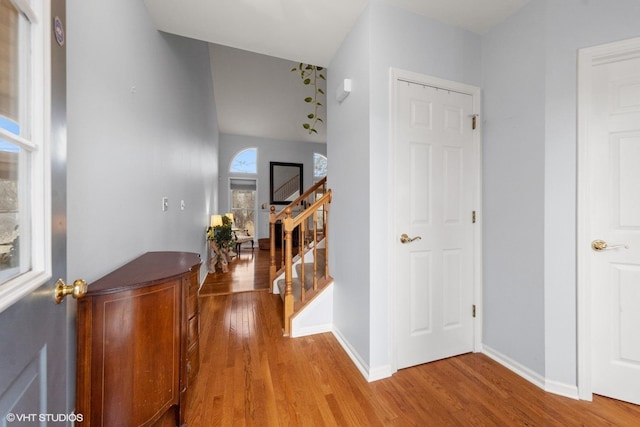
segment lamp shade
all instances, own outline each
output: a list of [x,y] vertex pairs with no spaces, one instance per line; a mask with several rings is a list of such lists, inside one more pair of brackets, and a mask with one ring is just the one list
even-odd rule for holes
[[220,215],[211,215],[211,219],[210,226],[213,227],[220,226],[223,224],[222,221],[222,216]]

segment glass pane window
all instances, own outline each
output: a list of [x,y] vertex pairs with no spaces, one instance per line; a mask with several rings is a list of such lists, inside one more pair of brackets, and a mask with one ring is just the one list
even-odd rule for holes
[[249,235],[255,235],[255,191],[251,190],[232,190],[232,212],[234,215],[234,224],[236,228],[249,230]]
[[327,175],[327,157],[318,153],[314,153],[314,179],[316,182]]
[[[44,61],[43,2],[0,0],[0,286],[0,311],[40,283],[46,273],[44,253],[48,251],[44,244],[44,166],[44,91],[46,87]],[[38,244],[33,244],[34,228],[38,229]]]
[[231,162],[229,171],[232,173],[255,174],[257,173],[257,148],[250,148],[244,150],[240,152],[235,156]]
[[25,138],[31,138],[29,118],[30,114],[30,107],[31,79],[27,78],[31,75],[30,46],[31,31],[29,22],[24,14],[17,10],[13,3],[8,0],[0,0],[0,128]]
[[234,226],[239,229],[248,230],[250,235],[254,236],[256,231],[255,226],[256,185],[256,180],[252,179],[248,179],[232,178],[230,182],[231,204],[231,211],[234,216]]
[[24,151],[8,142],[0,140],[0,283],[31,269],[28,238],[25,246],[21,251],[20,244],[21,233],[25,238],[29,236],[30,222],[24,213],[29,212],[27,201],[28,174],[22,172],[29,169],[29,157]]

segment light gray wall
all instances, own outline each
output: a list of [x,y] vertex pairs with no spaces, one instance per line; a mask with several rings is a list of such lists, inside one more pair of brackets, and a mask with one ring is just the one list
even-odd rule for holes
[[[327,95],[327,124],[328,183],[332,191],[332,201],[329,212],[329,264],[336,283],[334,294],[334,328],[365,366],[370,365],[370,297],[370,208],[370,119],[369,115],[370,93],[370,7],[367,7],[339,49],[328,69]],[[352,79],[352,92],[340,105],[333,94],[346,77]]]
[[619,40],[640,36],[640,3],[636,0],[592,0],[588,2],[577,0],[547,1],[546,17],[547,21],[546,71],[545,186],[545,284],[546,378],[564,383],[575,384],[576,368],[576,234],[576,129],[577,111],[576,96],[577,79],[576,68],[578,49]]
[[[78,0],[68,0],[67,32],[68,60],[68,247],[69,278],[82,277],[91,282],[146,251],[173,250],[198,252],[206,259],[205,230],[209,213],[217,208],[217,126],[207,44],[155,31],[142,1],[117,0],[102,2]],[[161,211],[161,198],[169,197],[168,212]],[[180,211],[179,200],[185,200],[186,210]]]
[[[481,81],[481,44],[479,36],[411,13],[378,0],[373,0],[369,5],[339,51],[329,67],[328,93],[332,93],[344,77],[353,79],[353,93],[341,104],[329,99],[328,108],[328,124],[329,181],[334,192],[331,221],[333,262],[332,268],[336,282],[334,301],[334,326],[339,330],[374,376],[390,370],[391,360],[393,314],[390,305],[395,284],[390,267],[393,241],[391,218],[392,198],[390,183],[392,178],[389,139],[389,68],[394,67],[478,86]],[[362,250],[353,250],[354,241]]]
[[[640,3],[635,0],[540,0],[532,3],[483,38],[484,129],[485,277],[485,342],[527,367],[545,376],[546,380],[566,385],[576,385],[577,356],[576,297],[576,191],[577,49],[640,35]],[[499,245],[510,245],[513,252],[506,255]],[[522,194],[511,187],[516,184],[522,187]]]
[[[276,140],[251,136],[220,134],[219,166],[220,170],[218,182],[219,206],[217,213],[223,214],[230,211],[229,179],[233,177],[248,178],[257,178],[257,202],[258,206],[256,235],[260,238],[269,236],[268,218],[269,210],[269,187],[270,161],[282,162],[303,163],[303,185],[305,190],[313,185],[314,159],[314,153],[327,155],[327,144],[321,143]],[[257,175],[241,174],[229,174],[230,163],[236,155],[247,148],[257,148]],[[276,205],[278,211],[285,206]],[[260,208],[266,203],[266,209]]]
[[483,38],[483,84],[484,98],[482,114],[483,132],[483,245],[484,343],[541,375],[545,373],[544,312],[544,235],[545,71],[545,11],[543,2],[532,2],[522,10]]

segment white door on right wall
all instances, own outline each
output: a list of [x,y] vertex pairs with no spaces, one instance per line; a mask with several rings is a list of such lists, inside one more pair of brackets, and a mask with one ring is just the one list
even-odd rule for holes
[[591,86],[586,88],[590,99],[588,113],[587,144],[591,191],[588,209],[590,249],[586,258],[591,289],[591,373],[593,393],[640,405],[640,56],[623,54],[604,57],[599,61],[594,61],[591,70]]

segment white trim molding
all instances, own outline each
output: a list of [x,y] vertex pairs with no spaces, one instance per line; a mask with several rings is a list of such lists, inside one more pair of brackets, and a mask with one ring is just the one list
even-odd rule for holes
[[484,344],[483,354],[530,382],[544,391],[574,399],[578,399],[578,391],[576,386],[571,384],[566,384],[546,379],[544,376],[532,370],[503,354],[485,345]]
[[545,391],[545,379],[543,375],[539,374],[525,366],[503,354],[493,349],[485,344],[483,347],[483,354],[525,379]]
[[384,366],[376,368],[372,370],[369,366],[360,356],[354,348],[349,343],[339,329],[333,328],[333,334],[365,379],[369,382],[371,382],[390,377],[393,373],[390,366]]

